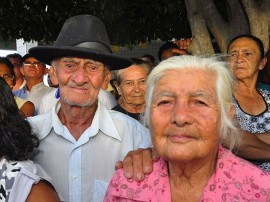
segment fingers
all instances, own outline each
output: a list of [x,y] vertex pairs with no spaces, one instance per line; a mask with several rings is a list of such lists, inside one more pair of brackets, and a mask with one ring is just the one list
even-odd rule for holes
[[152,156],[152,150],[148,149],[144,150],[143,151],[143,170],[144,174],[148,174],[152,172],[153,165]]
[[123,168],[124,174],[126,178],[132,178],[132,177],[136,180],[140,181],[144,179],[144,175],[147,174],[151,172],[153,167],[152,156],[152,150],[150,149],[139,149],[135,151],[130,151],[124,159],[123,162]]
[[177,55],[187,55],[188,54],[187,51],[180,49],[172,49],[172,53],[173,53]]
[[160,157],[156,151],[154,147],[152,150],[152,159],[154,162],[158,161]]
[[182,38],[179,40],[175,41],[176,45],[180,48],[178,49],[187,50],[188,48],[188,47],[192,41],[192,38],[188,38],[186,39]]
[[115,165],[115,170],[117,170],[123,168],[123,162],[121,161],[117,161]]

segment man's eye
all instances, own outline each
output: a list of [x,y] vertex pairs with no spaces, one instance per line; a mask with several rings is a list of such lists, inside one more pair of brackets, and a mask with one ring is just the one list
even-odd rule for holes
[[69,69],[73,68],[74,66],[74,64],[66,64],[65,67]]
[[126,82],[125,85],[129,85],[128,86],[132,85],[132,82]]
[[95,65],[91,64],[88,64],[86,67],[87,71],[89,72],[93,72],[97,71],[99,67]]

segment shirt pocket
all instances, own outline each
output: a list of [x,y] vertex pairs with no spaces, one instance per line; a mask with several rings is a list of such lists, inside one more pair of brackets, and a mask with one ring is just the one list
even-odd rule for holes
[[99,180],[95,180],[94,183],[94,190],[93,199],[92,201],[98,202],[102,202],[106,192],[107,188],[109,184],[108,182],[103,181]]

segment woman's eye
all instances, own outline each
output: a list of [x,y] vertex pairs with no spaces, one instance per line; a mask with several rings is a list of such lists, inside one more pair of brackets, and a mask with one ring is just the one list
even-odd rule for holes
[[163,100],[158,102],[158,106],[163,105],[169,104],[171,102],[168,100]]
[[194,102],[198,105],[202,105],[207,106],[207,105],[204,101],[198,100],[197,100]]

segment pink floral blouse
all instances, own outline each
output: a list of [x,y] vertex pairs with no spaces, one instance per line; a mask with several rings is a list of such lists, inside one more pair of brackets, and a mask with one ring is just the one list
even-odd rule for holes
[[[260,201],[270,201],[270,174],[264,171],[250,163],[232,154],[231,152],[220,146],[218,153],[218,157],[216,170],[209,180],[203,192],[200,200],[201,202],[242,201],[253,201],[251,202]],[[140,182],[133,180],[127,180],[124,176],[122,169],[117,171],[114,175],[108,187],[104,200],[104,202],[133,201],[148,201],[154,202],[158,201],[167,202],[171,201],[170,187],[167,166],[166,162],[162,159],[154,163],[154,169],[152,173],[146,176],[144,180]]]

